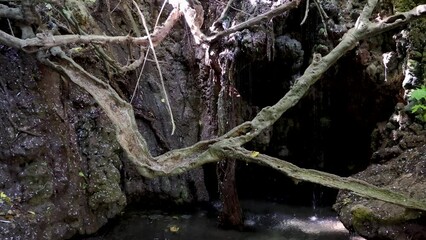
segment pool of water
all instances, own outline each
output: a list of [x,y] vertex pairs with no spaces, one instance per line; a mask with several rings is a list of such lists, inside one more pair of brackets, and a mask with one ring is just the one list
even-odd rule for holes
[[111,240],[196,240],[267,240],[281,239],[290,240],[361,240],[362,238],[351,236],[338,219],[333,211],[327,208],[311,208],[288,206],[270,202],[248,201],[243,201],[242,206],[244,210],[245,222],[246,231],[223,230],[217,227],[217,219],[216,214],[201,208],[191,211],[134,210],[136,209],[129,210],[112,225],[103,230],[96,236],[81,238],[87,240],[98,240],[102,239]]

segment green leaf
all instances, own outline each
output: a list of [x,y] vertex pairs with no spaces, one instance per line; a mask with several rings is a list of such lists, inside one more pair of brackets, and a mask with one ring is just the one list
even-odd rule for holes
[[0,203],[2,203],[6,202],[7,204],[11,204],[11,200],[10,197],[7,196],[4,192],[0,192]]
[[85,177],[84,173],[80,171],[78,174],[80,176],[84,178],[85,178]]
[[421,87],[423,88],[417,89],[412,92],[410,97],[418,101],[423,100],[421,99],[426,99],[426,88],[425,88]]
[[421,105],[415,105],[411,107],[411,111],[412,113],[416,113],[419,109]]
[[250,154],[251,157],[256,158],[259,154],[260,153],[256,151],[252,151]]
[[420,110],[426,110],[426,105],[418,104],[417,104],[413,106],[412,107],[411,109],[412,113],[421,112]]

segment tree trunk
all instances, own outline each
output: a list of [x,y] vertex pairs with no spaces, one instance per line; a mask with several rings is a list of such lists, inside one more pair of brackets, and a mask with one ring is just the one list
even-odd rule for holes
[[[241,230],[243,226],[243,220],[242,213],[238,196],[235,176],[236,160],[229,157],[218,162],[216,170],[217,172],[218,188],[220,195],[220,200],[222,204],[222,210],[219,216],[219,226],[225,228],[229,228]],[[230,51],[226,49],[221,52],[219,59],[216,59],[221,69],[220,80],[221,89],[218,98],[218,108],[217,112],[218,118],[218,129],[219,135],[222,135],[239,124],[239,120],[241,116],[239,109],[240,103],[238,99],[233,95],[231,91],[233,84],[233,76],[229,73],[232,73],[233,61],[230,55]]]
[[223,228],[231,228],[241,230],[243,226],[243,222],[242,213],[238,196],[235,175],[236,159],[226,159],[221,161],[217,165],[218,188],[220,193],[220,199],[222,203],[223,207],[221,212],[219,216],[219,226]]

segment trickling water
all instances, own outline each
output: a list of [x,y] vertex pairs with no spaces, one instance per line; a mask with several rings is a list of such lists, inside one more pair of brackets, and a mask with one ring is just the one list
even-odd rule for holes
[[315,213],[316,210],[316,206],[317,204],[315,191],[312,191],[312,208]]
[[104,233],[97,237],[81,238],[87,240],[117,240],[121,239],[132,240],[190,240],[194,239],[211,240],[271,240],[275,239],[296,240],[346,240],[350,239],[355,240],[360,240],[360,238],[351,237],[349,233],[337,218],[334,212],[329,209],[317,207],[317,214],[313,213],[312,209],[307,207],[298,207],[282,205],[275,203],[255,201],[243,201],[242,205],[244,209],[246,231],[242,232],[230,230],[225,230],[217,228],[217,216],[201,209],[190,213],[179,212],[145,211],[131,210],[124,214],[119,220],[115,226],[110,226]]

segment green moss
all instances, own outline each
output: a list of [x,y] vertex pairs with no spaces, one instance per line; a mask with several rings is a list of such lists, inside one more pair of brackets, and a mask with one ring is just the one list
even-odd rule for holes
[[375,221],[374,215],[372,210],[362,205],[358,204],[351,208],[351,211],[353,219],[352,223],[355,230],[360,230],[364,228],[365,224],[370,224],[370,223]]
[[419,19],[417,20],[412,22],[410,25],[409,39],[411,44],[411,49],[419,52],[423,51],[423,56],[424,54],[424,40],[426,36],[425,29],[426,31],[426,19]]
[[406,209],[403,214],[397,215],[393,215],[386,219],[385,218],[385,222],[390,223],[398,223],[405,222],[411,220],[420,218],[422,216],[421,212],[416,210]]
[[89,197],[89,205],[92,209],[97,210],[100,206],[104,206],[110,204],[116,204],[124,206],[126,201],[126,199],[123,193],[119,187],[119,186],[115,184],[116,185],[103,185],[99,187],[101,187],[99,190]]
[[51,197],[53,193],[53,177],[51,171],[46,162],[42,161],[36,161],[27,166],[22,174],[23,180],[23,185],[25,186],[25,190],[24,194],[29,198],[29,203],[33,205],[37,205],[42,203]]
[[359,204],[357,204],[351,208],[351,212],[354,219],[354,221],[360,222],[365,221],[370,221],[375,219],[373,211],[369,208],[363,205]]
[[182,204],[187,202],[190,200],[188,200],[190,195],[187,188],[184,186],[182,184],[179,188],[180,195],[178,199],[175,202],[178,204]]
[[368,207],[360,204],[352,206],[351,211],[353,219],[353,226],[357,229],[363,229],[367,223],[369,225],[376,223],[379,223],[379,225],[391,225],[405,222],[409,220],[417,219],[421,217],[421,212],[416,210],[407,209],[403,210],[395,209],[394,210],[395,206],[388,206],[389,209],[381,211],[384,215],[380,214],[377,210],[375,211]]
[[394,7],[396,12],[403,12],[408,11],[415,7],[417,4],[412,0],[394,0],[393,3]]

